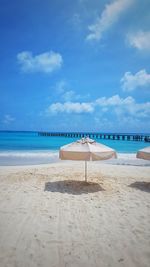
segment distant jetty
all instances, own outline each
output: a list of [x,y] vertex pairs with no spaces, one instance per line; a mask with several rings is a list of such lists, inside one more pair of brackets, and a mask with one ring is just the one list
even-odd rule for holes
[[129,134],[125,134],[111,133],[101,133],[81,132],[38,132],[39,137],[40,136],[53,137],[58,137],[75,138],[81,138],[86,137],[100,139],[116,140],[131,141],[141,141],[150,142],[150,135]]

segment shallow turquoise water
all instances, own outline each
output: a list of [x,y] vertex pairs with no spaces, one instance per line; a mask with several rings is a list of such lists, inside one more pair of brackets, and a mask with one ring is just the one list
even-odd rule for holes
[[[6,151],[36,151],[43,150],[50,151],[59,150],[60,147],[64,145],[74,141],[78,139],[78,138],[55,137],[50,137],[38,136],[37,132],[0,132],[0,150],[1,152]],[[126,141],[114,140],[110,140],[94,139],[98,142],[100,142],[115,149],[117,152],[122,153],[134,153],[138,150],[145,147],[149,145],[148,143],[136,141]]]

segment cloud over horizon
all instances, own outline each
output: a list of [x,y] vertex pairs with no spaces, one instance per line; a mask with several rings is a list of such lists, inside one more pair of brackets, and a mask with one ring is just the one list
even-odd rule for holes
[[121,98],[119,95],[115,95],[111,97],[101,97],[92,102],[66,102],[62,103],[60,102],[52,103],[45,111],[47,116],[61,114],[59,113],[63,113],[72,114],[70,113],[79,114],[86,113],[91,114],[99,110],[99,113],[105,114],[105,116],[111,112],[111,114],[113,113],[118,117],[123,117],[130,116],[136,118],[148,118],[150,115],[150,102],[138,103],[136,101],[133,97],[129,96],[125,98]]
[[146,87],[150,86],[150,74],[145,71],[147,70],[143,69],[138,72],[134,74],[133,74],[130,72],[126,72],[124,75],[121,79],[122,89],[125,91],[132,91],[139,87]]
[[46,112],[48,115],[51,114],[55,114],[64,112],[67,113],[74,113],[78,114],[85,113],[92,113],[94,110],[92,103],[84,103],[67,101],[67,102],[62,103],[58,102],[52,104],[47,108]]
[[32,52],[28,51],[24,51],[22,52],[17,54],[17,59],[22,71],[29,73],[38,72],[50,73],[60,68],[61,68],[63,61],[61,54],[51,51],[43,53],[33,56]]

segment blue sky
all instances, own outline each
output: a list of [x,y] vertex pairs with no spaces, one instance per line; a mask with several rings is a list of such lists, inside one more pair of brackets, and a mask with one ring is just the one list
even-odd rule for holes
[[73,1],[67,0],[29,0],[0,0],[0,34],[1,38],[0,47],[0,130],[33,130],[66,131],[135,132],[150,132],[150,12],[150,0],[128,0],[77,0]]

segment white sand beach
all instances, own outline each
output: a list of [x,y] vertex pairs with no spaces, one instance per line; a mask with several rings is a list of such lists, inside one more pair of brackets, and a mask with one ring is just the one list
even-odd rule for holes
[[84,183],[84,162],[65,162],[52,163],[48,165],[11,167],[0,167],[0,267],[87,267],[116,267],[120,266],[133,267],[149,267],[150,259],[150,167],[146,166],[128,166],[107,164],[96,162],[88,162],[88,176],[89,184]]

